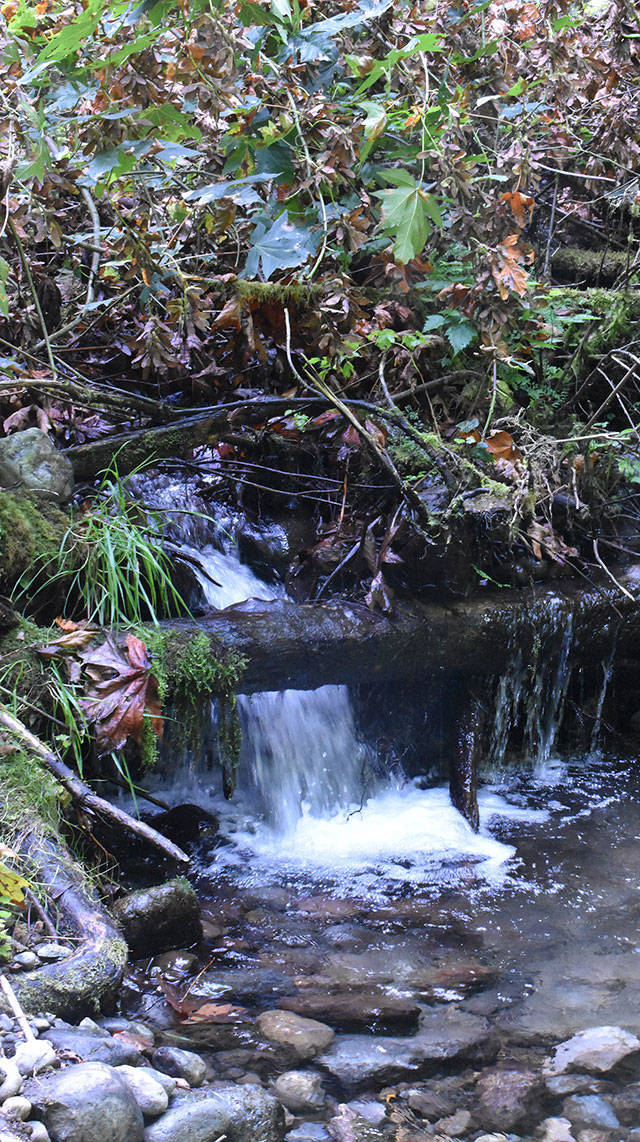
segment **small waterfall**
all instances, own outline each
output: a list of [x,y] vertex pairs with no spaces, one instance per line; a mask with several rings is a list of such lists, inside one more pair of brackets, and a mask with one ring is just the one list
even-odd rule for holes
[[514,734],[528,757],[538,769],[543,767],[553,751],[561,725],[566,698],[572,672],[571,652],[573,641],[573,620],[559,598],[546,599],[540,618],[531,657],[526,661],[521,650],[515,650],[497,683],[492,733],[488,754],[490,772],[504,769],[511,740]]
[[[374,754],[358,737],[347,686],[326,685],[314,690],[290,690],[238,696],[237,706],[242,734],[238,789],[271,826],[286,834],[294,830],[303,813],[317,818],[341,809],[358,808],[371,790]],[[287,597],[284,587],[278,583],[266,584],[239,558],[235,536],[241,516],[227,509],[209,508],[195,496],[189,484],[173,477],[155,478],[137,476],[136,492],[154,510],[166,513],[166,531],[194,561],[190,563],[205,602],[212,609],[222,609],[252,598],[266,601]],[[213,704],[212,721],[215,730],[217,712]]]

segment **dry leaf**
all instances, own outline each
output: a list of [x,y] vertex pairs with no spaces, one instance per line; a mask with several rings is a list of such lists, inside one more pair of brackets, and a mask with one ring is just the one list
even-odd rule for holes
[[89,691],[89,697],[81,702],[88,719],[96,724],[97,744],[106,752],[123,747],[128,738],[141,742],[145,715],[150,717],[154,731],[158,737],[162,736],[163,727],[157,680],[151,671],[151,660],[145,642],[130,634],[126,640],[126,653],[108,636],[105,643],[82,656],[85,670],[93,684]]

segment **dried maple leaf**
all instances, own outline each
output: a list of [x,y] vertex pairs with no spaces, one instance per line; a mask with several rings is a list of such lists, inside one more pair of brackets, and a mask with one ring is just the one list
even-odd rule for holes
[[523,229],[531,220],[535,202],[532,196],[525,195],[518,191],[502,193],[501,202],[507,202],[511,208],[513,214],[519,227]]
[[496,247],[490,258],[491,271],[502,299],[506,300],[511,289],[522,297],[526,292],[528,281],[528,275],[524,267],[524,263],[527,257],[527,253],[518,243],[518,235],[512,234]]
[[126,640],[126,650],[118,646],[110,637],[100,646],[82,656],[85,670],[92,682],[87,699],[83,700],[82,707],[89,720],[95,723],[97,744],[106,752],[123,747],[128,738],[141,742],[145,715],[149,716],[155,733],[161,738],[163,729],[157,679],[151,671],[151,660],[145,643],[130,633]]

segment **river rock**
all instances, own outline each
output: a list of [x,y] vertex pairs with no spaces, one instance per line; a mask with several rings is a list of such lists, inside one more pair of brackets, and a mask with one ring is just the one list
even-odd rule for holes
[[308,1122],[304,1122],[287,1133],[284,1137],[284,1142],[329,1142],[329,1134],[323,1125],[319,1123]]
[[473,1121],[472,1116],[468,1110],[458,1110],[452,1115],[437,1121],[434,1126],[435,1135],[441,1134],[451,1138],[466,1134],[471,1128]]
[[276,1098],[289,1110],[293,1113],[315,1113],[322,1110],[327,1098],[319,1075],[304,1071],[291,1071],[281,1074],[274,1084],[273,1092]]
[[106,1063],[114,1067],[122,1065],[136,1065],[142,1056],[139,1048],[133,1043],[102,1033],[55,1027],[48,1032],[48,1039],[56,1049],[72,1052],[85,1061]]
[[565,1100],[562,1109],[563,1116],[570,1120],[573,1127],[592,1127],[608,1129],[620,1127],[620,1123],[611,1103],[603,1097],[596,1095],[576,1095]]
[[310,992],[287,997],[280,1001],[280,1007],[305,1017],[320,1020],[340,1030],[355,1031],[366,1029],[373,1031],[394,1031],[409,1030],[417,1026],[421,1007],[411,998],[391,996],[380,989],[333,994]]
[[226,1135],[227,1142],[281,1142],[284,1118],[282,1109],[274,1098],[268,1095],[259,1087],[247,1085],[239,1086],[231,1085],[227,1087],[220,1087],[203,1097],[189,1098],[173,1106],[160,1118],[145,1130],[143,1142],[214,1142],[222,1135]]
[[534,1071],[527,1069],[510,1069],[494,1068],[483,1073],[477,1084],[478,1099],[476,1113],[481,1125],[486,1129],[501,1129],[510,1131],[527,1122],[534,1106],[539,1101],[544,1089],[542,1080]]
[[626,1084],[622,1089],[611,1098],[611,1102],[617,1115],[622,1123],[629,1126],[640,1124],[640,1082]]
[[284,1010],[272,1010],[261,1013],[256,1020],[260,1034],[269,1041],[292,1049],[299,1059],[310,1059],[327,1048],[334,1038],[334,1031],[324,1024],[312,1019],[306,1019],[292,1012]]
[[148,1068],[140,1067],[121,1066],[116,1069],[118,1074],[130,1090],[144,1116],[154,1118],[163,1113],[168,1107],[169,1097],[167,1092],[162,1084],[150,1074]]
[[348,1104],[342,1104],[339,1108],[340,1113],[330,1120],[328,1124],[329,1133],[336,1142],[381,1142],[384,1136],[381,1131],[380,1127],[353,1110]]
[[10,1117],[15,1118],[21,1121],[26,1121],[31,1113],[32,1105],[30,1101],[22,1096],[15,1096],[8,1099],[2,1104],[2,1112]]
[[540,1138],[540,1142],[577,1142],[573,1133],[572,1133],[570,1121],[566,1118],[557,1116],[545,1119],[541,1124],[539,1128]]
[[206,1064],[202,1058],[193,1052],[183,1050],[179,1048],[170,1046],[162,1046],[155,1051],[151,1059],[155,1068],[175,1078],[185,1079],[193,1087],[200,1087],[206,1078],[207,1069]]
[[61,453],[46,434],[37,428],[31,428],[0,439],[0,486],[7,489],[19,484],[63,503],[71,498],[74,488],[73,468],[70,459]]
[[451,1006],[430,1011],[425,1015],[422,1027],[417,1036],[400,1038],[359,1035],[339,1037],[330,1049],[317,1058],[317,1062],[345,1087],[355,1087],[407,1078],[423,1071],[432,1071],[442,1063],[466,1058],[485,1059],[496,1053],[490,1039],[490,1028],[487,1020]]
[[37,966],[39,962],[38,957],[32,950],[26,950],[13,957],[12,964],[17,966],[24,970],[28,970]]
[[68,957],[71,953],[72,949],[68,946],[55,942],[48,942],[37,945],[37,950],[38,957],[43,961],[51,962]]
[[190,883],[181,877],[160,885],[132,892],[115,904],[112,910],[116,919],[121,926],[134,956],[155,954],[197,942],[202,938],[202,929],[198,899]]
[[559,1074],[572,1070],[581,1070],[596,1073],[604,1073],[609,1071],[624,1059],[640,1051],[640,1040],[634,1035],[617,1026],[601,1026],[585,1029],[562,1043],[556,1048],[553,1059],[547,1069],[550,1074]]
[[143,1142],[143,1121],[142,1114],[131,1092],[114,1069],[99,1062],[89,1062],[70,1066],[62,1071],[32,1080],[27,1086],[27,1095],[33,1105],[34,1112],[45,1124],[53,1142]]
[[46,1068],[57,1064],[58,1060],[52,1041],[36,1039],[18,1043],[13,1060],[22,1076],[37,1074]]

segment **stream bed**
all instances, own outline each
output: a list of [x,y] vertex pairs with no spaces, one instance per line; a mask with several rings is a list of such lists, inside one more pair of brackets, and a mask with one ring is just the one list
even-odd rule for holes
[[[613,1025],[640,1033],[640,782],[636,761],[597,754],[525,767],[484,785],[480,796],[481,830],[476,836],[450,805],[445,788],[419,788],[417,781],[385,786],[364,805],[319,817],[303,812],[293,829],[278,832],[236,804],[215,803],[221,819],[214,841],[201,841],[194,850],[194,878],[203,906],[206,939],[197,952],[174,953],[138,964],[130,977],[123,1009],[157,1025],[206,1057],[218,1078],[271,1084],[294,1067],[319,1075],[330,1099],[302,1116],[315,1127],[335,1111],[335,1098],[384,1128],[375,1115],[392,1106],[418,1129],[421,1107],[432,1121],[431,1094],[440,1091],[440,1108],[476,1107],[478,1077],[504,1066],[525,1074],[539,1072],[553,1045],[590,1026]],[[625,1083],[565,1075],[560,1092],[543,1091],[529,1129],[572,1097],[618,1098],[631,1088]],[[167,983],[196,1009],[210,1003],[241,1008],[218,1023],[180,1017],[167,1000]],[[319,1022],[335,1034],[324,1046],[297,1040],[286,1019],[291,1012]],[[492,1125],[489,1114],[471,1119],[477,1128]]]

